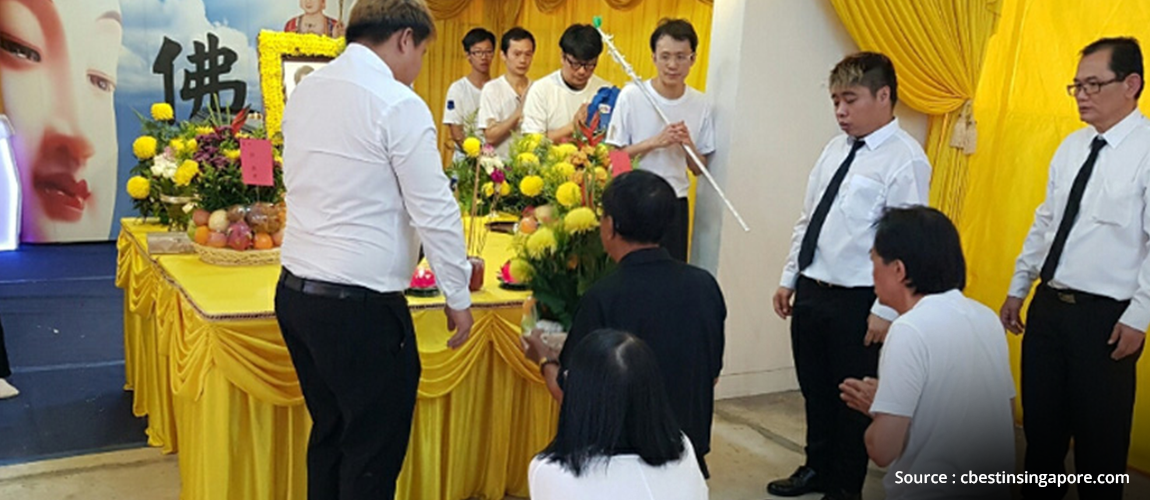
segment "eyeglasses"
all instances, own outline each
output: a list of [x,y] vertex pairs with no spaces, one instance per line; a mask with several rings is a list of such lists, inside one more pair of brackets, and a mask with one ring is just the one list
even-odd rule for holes
[[478,57],[489,58],[494,56],[494,50],[489,50],[483,51],[477,50],[475,51],[470,51],[468,54],[472,56]]
[[694,60],[695,53],[659,53],[656,57],[660,63],[668,63],[672,61],[679,63],[683,63]]
[[1078,92],[1082,91],[1089,95],[1098,94],[1104,86],[1114,83],[1120,82],[1125,80],[1125,78],[1116,78],[1108,81],[1089,81],[1081,83],[1074,83],[1066,86],[1067,92],[1071,97],[1076,97]]
[[597,59],[589,61],[582,62],[575,59],[565,54],[564,54],[563,58],[566,63],[570,65],[575,70],[582,69],[589,71],[593,71],[597,66]]

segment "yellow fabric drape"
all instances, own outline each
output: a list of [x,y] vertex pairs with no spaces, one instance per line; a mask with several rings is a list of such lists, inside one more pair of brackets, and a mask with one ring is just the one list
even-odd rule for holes
[[[306,499],[306,442],[311,425],[290,360],[271,309],[278,266],[225,268],[203,264],[194,255],[149,256],[146,251],[146,233],[165,229],[124,218],[118,244],[117,285],[125,289],[125,331],[126,387],[134,391],[133,413],[149,417],[149,444],[179,454],[183,499],[190,500],[225,498]],[[470,341],[456,352],[446,348],[447,332],[442,314],[442,297],[410,300],[423,368],[411,438],[397,499],[501,498],[506,494],[527,496],[526,470],[529,460],[550,441],[557,419],[557,407],[540,378],[537,366],[523,358],[519,345],[519,322],[525,293],[498,289],[494,273],[509,255],[509,235],[491,235],[484,255],[489,271],[484,290],[473,294],[475,324]]]
[[[965,104],[974,98],[980,75],[987,41],[994,30],[998,16],[999,0],[831,0],[846,29],[861,49],[885,53],[894,62],[899,79],[899,98],[912,108],[930,115],[927,143],[924,148],[934,168],[930,202],[954,219],[958,218],[967,178],[968,157],[962,150],[951,146],[956,123],[968,123],[968,116],[962,113]],[[972,133],[964,127],[959,135],[966,136]]]
[[427,5],[433,16],[437,19],[450,19],[456,17],[467,9],[473,0],[426,0]]
[[[1014,264],[1033,219],[1035,209],[1045,198],[1049,164],[1058,145],[1069,133],[1085,126],[1078,118],[1074,101],[1064,90],[1074,77],[1081,48],[1102,36],[1135,36],[1145,45],[1150,39],[1150,4],[1142,0],[1117,0],[1099,2],[1014,0],[1005,4],[999,30],[991,40],[974,108],[980,119],[980,150],[971,158],[969,187],[959,228],[967,257],[969,276],[967,294],[997,311],[1005,298]],[[1129,465],[1144,471],[1150,470],[1150,390],[1142,383],[1137,397]],[[1021,338],[1013,335],[1009,337],[1014,373],[1018,375]],[[1148,381],[1150,365],[1143,360],[1138,369],[1138,378]],[[1150,101],[1144,94],[1140,105],[1144,113],[1150,113]]]

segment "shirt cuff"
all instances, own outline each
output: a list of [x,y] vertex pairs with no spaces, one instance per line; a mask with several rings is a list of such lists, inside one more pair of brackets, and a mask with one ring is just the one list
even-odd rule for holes
[[893,322],[900,315],[892,308],[882,305],[877,299],[871,309],[871,313],[887,321]]
[[470,308],[472,303],[469,289],[465,288],[464,289],[447,296],[446,301],[447,306],[454,310],[464,310]]
[[1141,332],[1145,332],[1150,324],[1150,312],[1131,303],[1120,318],[1119,322]]
[[1009,296],[1024,299],[1029,295],[1035,279],[1029,277],[1025,272],[1016,272],[1012,278],[1008,293]]

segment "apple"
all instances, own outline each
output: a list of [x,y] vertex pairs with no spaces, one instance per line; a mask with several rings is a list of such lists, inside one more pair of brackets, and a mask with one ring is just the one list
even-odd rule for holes
[[211,215],[211,213],[201,208],[197,208],[193,213],[192,218],[193,221],[196,226],[207,226]]
[[213,231],[209,235],[206,242],[206,246],[214,248],[224,248],[227,244],[227,238],[225,234],[221,232]]
[[284,237],[284,229],[281,228],[280,230],[276,232],[272,235],[274,247],[278,247],[282,246]]

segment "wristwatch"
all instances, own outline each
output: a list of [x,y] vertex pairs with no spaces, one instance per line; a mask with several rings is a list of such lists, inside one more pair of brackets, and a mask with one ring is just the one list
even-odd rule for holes
[[544,357],[540,362],[540,373],[545,376],[545,367],[549,364],[553,364],[559,366],[558,360],[547,357]]

